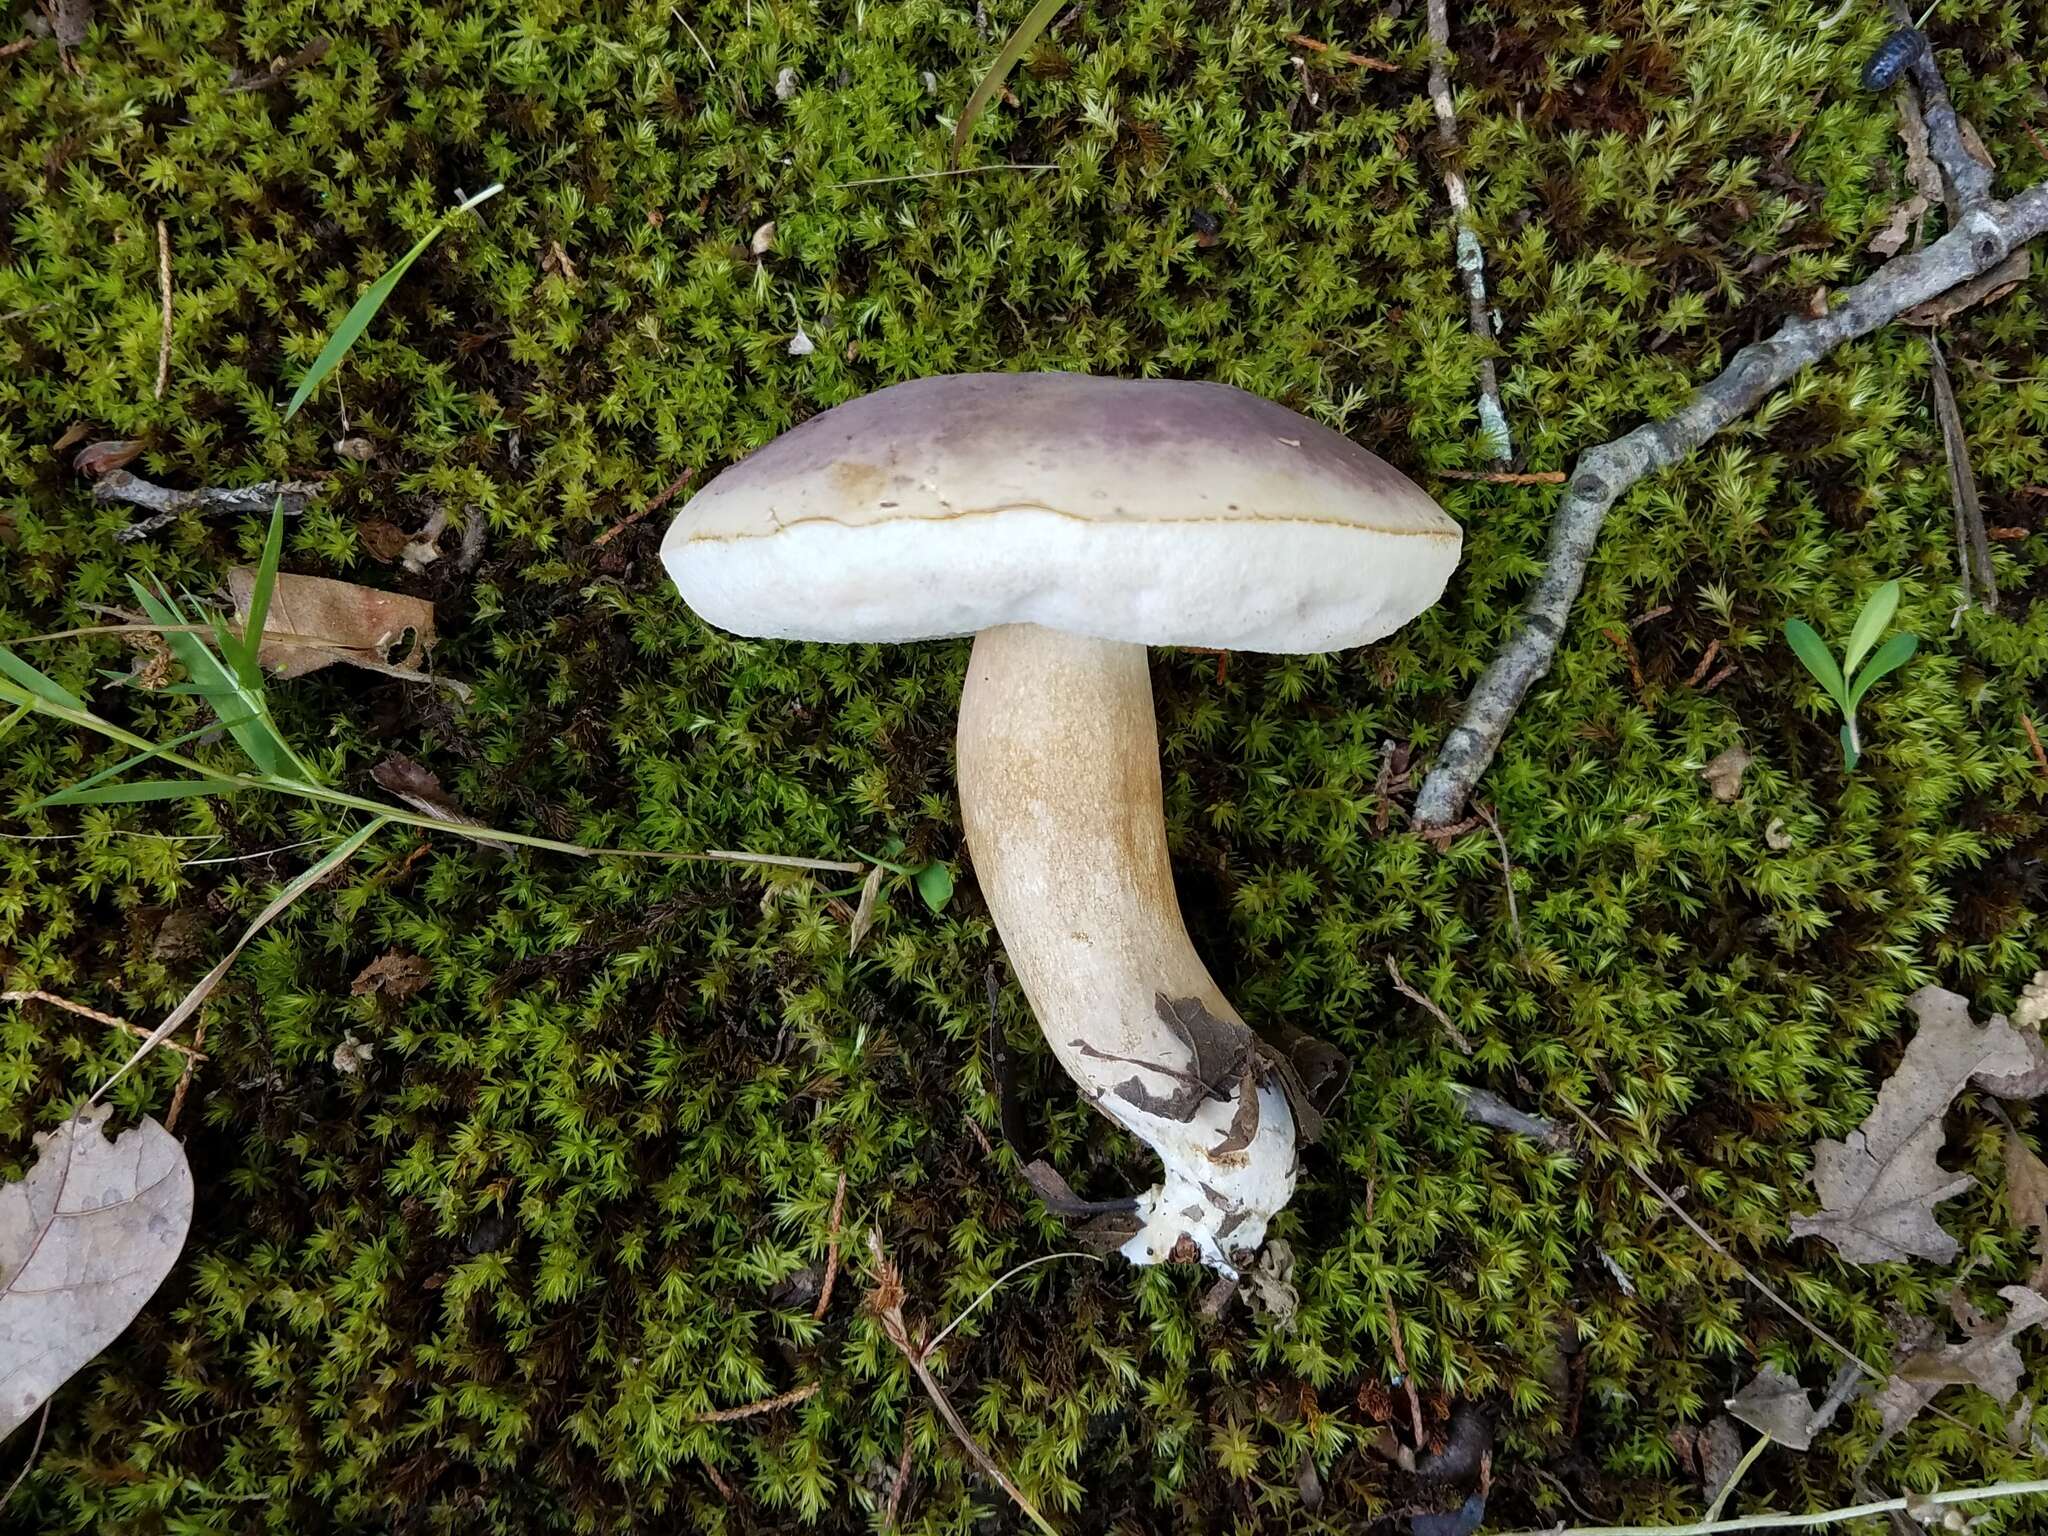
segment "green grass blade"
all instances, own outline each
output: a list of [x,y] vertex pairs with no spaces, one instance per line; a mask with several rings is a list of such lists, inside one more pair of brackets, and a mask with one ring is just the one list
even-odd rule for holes
[[953,167],[958,168],[964,147],[980,115],[1023,56],[1051,22],[1067,0],[1038,0],[1001,48],[986,74],[977,86],[964,107],[953,134],[951,156]]
[[234,779],[208,779],[146,780],[123,784],[109,784],[91,788],[81,786],[56,792],[38,803],[44,806],[123,804],[172,799],[201,798],[214,795],[238,793],[249,786]]
[[1860,760],[1860,753],[1853,721],[1847,721],[1841,727],[1840,738],[1844,756],[1844,766],[1846,771],[1854,772]]
[[1843,676],[1827,646],[1810,626],[1798,619],[1787,620],[1784,629],[1785,638],[1797,656],[1819,683],[1846,713],[1850,708]]
[[79,712],[86,712],[87,706],[81,699],[64,689],[52,679],[4,647],[0,647],[0,672],[35,696]]
[[468,211],[502,190],[502,184],[495,184],[463,202],[439,221],[358,298],[301,380],[284,413],[289,421],[364,333],[411,265],[423,254],[456,214]]
[[281,557],[284,532],[284,509],[281,495],[275,501],[263,551],[256,570],[241,642],[234,656],[236,673],[245,690],[261,692],[263,681],[258,658]]
[[4,720],[0,720],[0,739],[4,739],[32,710],[32,704],[22,702]]
[[[168,633],[164,639],[232,737],[261,773],[282,776],[291,754],[265,718],[261,693],[251,695],[200,636],[192,633]],[[186,622],[173,602],[158,597],[131,576],[131,587],[152,622],[162,627]]]
[[222,722],[213,722],[199,727],[166,741],[153,744],[149,750],[137,753],[70,786],[43,797],[28,807],[31,811],[62,803],[81,803],[75,798],[79,792],[91,789],[116,777],[132,768],[168,753],[196,738],[221,728]]
[[215,988],[239,954],[274,919],[321,879],[356,855],[369,840],[392,823],[380,816],[361,828],[287,885],[262,911],[229,952],[185,997],[136,1049],[122,1066],[94,1092],[91,1102],[95,1103],[185,1021]]
[[1860,662],[1868,654],[1891,623],[1900,601],[1901,583],[1893,580],[1880,585],[1868,598],[1854,626],[1842,662],[1845,677],[1853,677]]
[[1849,695],[1849,711],[1853,714],[1872,685],[1904,665],[1917,652],[1918,636],[1909,633],[1894,636],[1879,648],[1854,682]]

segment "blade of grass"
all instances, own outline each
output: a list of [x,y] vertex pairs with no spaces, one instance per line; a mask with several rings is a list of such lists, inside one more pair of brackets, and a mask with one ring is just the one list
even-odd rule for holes
[[22,719],[32,712],[32,705],[28,703],[20,703],[4,720],[0,720],[0,739],[4,739]]
[[378,833],[391,824],[391,818],[378,817],[354,832],[314,865],[295,878],[266,906],[225,957],[195,985],[165,1019],[158,1025],[119,1069],[93,1092],[90,1102],[95,1104],[190,1016],[214,990],[237,957],[265,927],[319,881],[352,858]]
[[1802,620],[1794,619],[1787,621],[1784,627],[1785,638],[1798,657],[1820,684],[1844,711],[1848,710],[1847,693],[1842,673],[1826,645],[1812,628]]
[[4,647],[0,647],[0,671],[33,695],[74,709],[83,710],[86,706],[80,698],[64,689],[52,679]]
[[444,214],[426,234],[365,291],[348,312],[302,378],[284,414],[287,421],[293,417],[367,329],[411,265],[417,260],[456,216],[472,209],[504,189],[501,183],[496,183]]
[[55,792],[39,803],[46,806],[122,804],[171,799],[198,798],[210,795],[238,793],[250,787],[234,780],[214,778],[209,779],[150,780],[88,788],[82,787]]
[[[260,773],[279,778],[297,777],[313,783],[315,774],[292,750],[270,718],[259,671],[256,688],[247,688],[186,621],[183,613],[169,597],[160,598],[131,576],[131,588],[153,622],[167,627],[166,640],[233,739]],[[223,626],[218,632],[225,647],[231,640]],[[177,626],[178,632],[170,633],[167,626]]]
[[1917,652],[1918,636],[1911,634],[1902,634],[1893,637],[1880,647],[1854,681],[1849,694],[1849,709],[1853,713],[1873,684],[1905,664]]
[[[160,744],[153,744],[150,749],[138,752],[112,766],[40,799],[26,808],[31,811],[55,804],[80,802],[69,799],[80,791],[94,788],[145,762],[166,756],[176,747],[220,728],[219,723],[208,723]],[[217,779],[238,789],[250,786],[231,780]]]
[[236,675],[245,690],[260,692],[263,686],[259,655],[270,603],[277,579],[284,533],[283,497],[275,500],[263,551],[256,569],[239,650],[227,653],[234,658]]
[[980,115],[1025,53],[1044,31],[1066,0],[1038,0],[1003,46],[965,105],[954,131],[951,148],[952,165],[957,168],[964,148]]
[[1901,583],[1893,580],[1880,585],[1868,598],[1854,626],[1842,660],[1842,670],[1845,677],[1853,677],[1859,664],[1877,642],[1891,623],[1900,601]]

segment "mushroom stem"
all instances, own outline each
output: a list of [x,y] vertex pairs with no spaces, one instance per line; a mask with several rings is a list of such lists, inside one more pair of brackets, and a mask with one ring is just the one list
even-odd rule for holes
[[1214,983],[1188,938],[1176,897],[1167,849],[1152,696],[1144,648],[1024,624],[983,630],[975,641],[961,703],[958,752],[962,817],[978,880],[1014,969],[1054,1053],[1091,1102],[1152,1146],[1164,1163],[1163,1181],[1137,1201],[1142,1228],[1122,1249],[1137,1264],[1198,1257],[1228,1274],[1249,1260],[1295,1183],[1297,1124],[1273,1059]]

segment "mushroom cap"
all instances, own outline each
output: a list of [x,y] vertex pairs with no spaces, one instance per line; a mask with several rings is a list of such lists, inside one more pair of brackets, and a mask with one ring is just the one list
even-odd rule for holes
[[1111,640],[1275,652],[1320,652],[1378,640],[1436,602],[1460,556],[1460,527],[1398,471],[1337,433],[1255,395],[1221,384],[1020,373],[942,376],[895,385],[823,412],[728,468],[685,505],[666,533],[661,556],[687,603],[707,621],[742,635],[830,641],[896,642],[967,634],[1020,622]]

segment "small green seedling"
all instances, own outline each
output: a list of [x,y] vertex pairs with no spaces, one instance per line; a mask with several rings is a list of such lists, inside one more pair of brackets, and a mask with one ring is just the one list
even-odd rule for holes
[[892,838],[884,847],[884,853],[891,857],[874,857],[855,851],[866,862],[911,879],[928,908],[935,913],[942,912],[949,903],[954,891],[953,879],[949,867],[941,861],[932,861],[915,868],[891,861],[893,857],[904,851],[905,846],[901,838]]
[[1845,768],[1853,772],[1860,758],[1861,746],[1856,717],[1857,708],[1873,684],[1905,664],[1917,651],[1918,637],[1910,633],[1896,634],[1879,646],[1877,642],[1891,624],[1901,596],[1900,582],[1892,580],[1872,591],[1856,621],[1840,666],[1813,627],[1796,618],[1785,623],[1784,634],[1795,654],[1841,711],[1844,721],[1841,732]]

